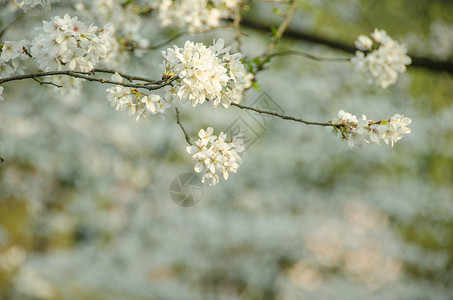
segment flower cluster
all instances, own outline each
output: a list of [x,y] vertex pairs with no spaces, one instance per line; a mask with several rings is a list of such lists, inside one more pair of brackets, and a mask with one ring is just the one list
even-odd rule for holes
[[344,126],[334,128],[341,133],[343,139],[347,140],[350,147],[354,147],[356,145],[360,146],[365,143],[369,143],[371,142],[379,144],[383,140],[386,144],[390,144],[393,148],[394,143],[402,138],[402,134],[406,134],[410,133],[410,129],[406,126],[411,123],[411,119],[398,114],[396,114],[388,120],[376,121],[368,120],[364,114],[360,120],[356,116],[342,110],[340,110],[338,114],[338,119],[331,124],[340,124]]
[[188,0],[182,1],[162,0],[158,6],[160,22],[162,26],[167,27],[165,26],[175,25],[181,28],[188,27],[189,32],[196,32],[206,29],[218,27],[221,19],[229,18],[234,16],[235,10],[240,1],[236,0],[216,0],[212,1],[204,0]]
[[184,48],[174,47],[161,52],[164,58],[165,76],[177,76],[176,85],[172,87],[167,87],[168,96],[176,102],[180,100],[184,103],[190,100],[193,106],[212,100],[215,107],[221,104],[225,107],[229,107],[231,103],[239,103],[242,97],[242,94],[247,85],[246,76],[246,72],[240,59],[241,53],[229,54],[230,47],[224,48],[224,41],[221,39],[213,42],[213,45],[208,48],[201,43],[195,44],[189,41],[185,43]]
[[[117,110],[128,111],[129,116],[136,116],[136,121],[141,117],[147,117],[147,112],[150,112],[154,115],[165,112],[166,109],[170,107],[170,104],[160,96],[155,94],[147,95],[133,88],[126,87],[121,85],[117,85],[106,89],[108,94],[107,97],[112,106]],[[120,83],[123,82],[123,78],[117,73],[112,76],[112,80]]]
[[50,10],[51,6],[51,3],[55,2],[59,2],[59,0],[24,0],[20,2],[17,2],[17,5],[23,9],[26,13],[35,7],[39,5],[43,7],[44,9],[49,10]]
[[29,58],[25,51],[25,47],[30,43],[26,40],[22,40],[20,41],[5,41],[1,47],[0,64],[0,77],[7,77],[19,71],[21,71],[19,67],[19,61]]
[[358,71],[366,74],[371,75],[371,82],[373,80],[383,88],[386,88],[396,82],[399,73],[404,73],[407,65],[411,64],[411,58],[407,54],[407,50],[405,46],[390,38],[384,30],[375,29],[375,30],[371,35],[378,44],[378,47],[373,47],[373,41],[368,37],[364,35],[360,35],[355,43],[356,46],[359,50],[351,60]]
[[[95,0],[84,3],[77,3],[76,8],[78,11],[88,18],[93,16],[92,12],[96,11],[95,20],[101,24],[111,24],[117,40],[119,49],[113,48],[117,51],[126,49],[127,50],[133,50],[135,55],[140,56],[149,45],[149,40],[141,36],[140,32],[143,27],[143,19],[140,13],[144,8],[134,1]],[[114,57],[117,59],[120,57]]]
[[193,154],[192,157],[197,162],[194,168],[194,170],[198,173],[204,172],[202,179],[203,184],[206,179],[211,180],[210,185],[213,186],[219,182],[219,176],[217,172],[222,173],[225,180],[227,180],[230,172],[236,173],[242,161],[242,159],[239,153],[243,152],[245,149],[242,139],[236,136],[231,141],[226,141],[227,137],[225,133],[221,132],[218,137],[213,134],[213,127],[209,127],[205,130],[201,129],[197,135],[201,138],[196,141],[194,145],[188,146],[186,149],[188,153]]
[[99,60],[107,55],[112,48],[112,35],[111,28],[107,26],[100,30],[94,25],[87,26],[75,17],[71,18],[67,13],[63,18],[56,16],[49,22],[43,20],[43,27],[37,28],[38,34],[33,41],[31,49],[31,54],[36,60],[42,70],[64,70],[87,71],[92,70]]

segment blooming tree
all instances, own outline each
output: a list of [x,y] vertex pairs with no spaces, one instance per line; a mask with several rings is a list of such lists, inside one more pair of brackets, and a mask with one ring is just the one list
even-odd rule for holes
[[[80,83],[66,84],[67,80],[60,76],[68,76],[72,82],[77,78],[117,85],[107,88],[109,102],[118,110],[127,110],[129,115],[139,119],[148,115],[164,114],[167,108],[173,107],[177,110],[178,105],[190,101],[194,107],[205,102],[211,102],[215,108],[220,104],[227,109],[232,105],[244,109],[250,109],[239,104],[245,91],[251,87],[253,79],[275,53],[271,53],[289,24],[298,5],[293,0],[284,22],[280,26],[266,52],[252,61],[242,59],[241,52],[230,54],[231,46],[226,47],[223,39],[214,40],[212,46],[186,41],[183,48],[176,46],[161,52],[164,60],[162,67],[163,71],[162,80],[155,80],[130,76],[121,76],[120,73],[96,68],[103,59],[115,61],[119,57],[118,45],[128,46],[128,42],[121,41],[126,37],[117,36],[114,23],[105,24],[102,28],[92,25],[87,25],[76,16],[72,17],[68,14],[53,17],[50,21],[44,20],[42,26],[35,29],[37,33],[33,40],[4,41],[0,58],[3,69],[1,83],[29,78],[37,80],[38,77],[51,76],[51,82],[40,82],[65,89],[80,88]],[[184,1],[180,3],[171,1],[153,1],[149,4],[130,2],[120,4],[131,9],[130,14],[157,10],[161,26],[165,27],[174,24],[180,27],[188,27],[190,33],[220,26],[220,18],[234,18],[236,28],[241,18],[234,13],[242,4],[236,1],[214,1],[213,6],[204,1]],[[411,62],[405,47],[389,37],[385,31],[376,29],[372,35],[379,46],[374,50],[372,40],[361,34],[355,44],[358,50],[351,60],[358,70],[365,73],[385,89],[397,81],[398,73],[403,73]],[[365,115],[359,123],[356,117],[340,111],[338,121],[327,123],[302,122],[314,125],[331,126],[336,131],[341,132],[342,138],[348,141],[349,146],[382,141],[392,146],[411,130],[406,127],[412,120],[397,114],[389,120],[376,121],[366,120]],[[20,61],[29,59],[33,60],[43,72],[23,75],[19,77],[13,75],[25,73],[20,66]],[[113,6],[115,1],[95,1],[94,7],[101,9],[104,20]],[[25,12],[38,5],[50,9],[51,2],[35,1],[31,3],[25,1],[18,4]],[[92,76],[96,73],[114,73],[110,81]],[[140,37],[135,37],[132,47],[142,48],[148,42],[140,42]],[[218,183],[218,178],[209,167],[212,178],[211,185]],[[150,91],[163,90],[163,95],[143,92],[142,89]],[[237,169],[242,160],[235,159],[233,170]],[[80,10],[88,10],[82,3],[76,7]],[[238,28],[237,42],[240,43],[240,33]],[[123,77],[128,78],[130,83],[123,82]],[[202,168],[196,166],[195,170],[200,173]],[[188,143],[191,144],[189,137],[185,134]],[[223,165],[225,180],[227,172]],[[239,141],[240,137],[229,137]],[[249,64],[249,71],[244,67]],[[125,33],[133,31],[125,29]],[[264,114],[269,112],[259,111]]]
[[[348,183],[357,180],[357,174],[335,180],[326,175],[361,169],[360,156],[369,156],[378,161],[395,154],[384,148],[338,149],[329,134],[317,132],[315,128],[328,128],[351,148],[367,144],[390,145],[393,152],[410,151],[414,143],[410,138],[394,145],[411,132],[412,120],[421,117],[401,103],[397,111],[369,109],[364,98],[382,95],[399,103],[404,102],[407,80],[406,67],[451,72],[449,64],[430,59],[426,53],[409,54],[405,44],[411,41],[379,25],[368,38],[369,29],[360,29],[353,46],[307,36],[294,29],[318,1],[230,1],[125,0],[63,1],[5,1],[2,14],[9,18],[0,29],[0,100],[8,112],[22,111],[28,118],[16,122],[6,115],[3,126],[16,128],[18,133],[29,138],[31,150],[36,142],[55,146],[70,162],[75,153],[83,153],[81,162],[74,159],[75,171],[48,167],[49,157],[28,172],[38,174],[34,180],[22,176],[20,168],[5,169],[3,197],[32,199],[26,215],[33,216],[36,241],[32,252],[21,246],[8,246],[0,255],[0,268],[11,276],[3,295],[12,299],[71,299],[76,295],[82,299],[108,298],[113,299],[199,299],[212,293],[226,299],[297,299],[301,297],[328,298],[347,287],[351,294],[338,294],[340,299],[360,298],[364,289],[374,291],[390,286],[409,299],[423,290],[425,282],[406,278],[403,269],[412,264],[441,273],[449,258],[447,254],[431,254],[412,248],[389,232],[392,218],[399,218],[411,203],[400,199],[398,208],[389,208],[398,188],[380,182],[405,161],[393,158],[380,178],[364,178],[369,194],[358,196],[344,191]],[[133,201],[149,182],[157,182],[150,189],[152,194],[162,198],[162,179],[172,170],[173,161],[180,161],[201,175],[201,181],[215,187],[210,190],[221,201],[239,191],[248,195],[247,201],[238,198],[227,208],[215,204],[192,213],[193,223],[187,224],[183,217],[161,212],[163,207],[153,202]],[[247,137],[217,127],[230,125],[242,111],[279,121],[282,127],[270,128],[267,146],[246,154]],[[287,113],[250,105],[250,94],[265,87],[276,89],[282,97],[273,99],[277,104],[288,109]],[[341,57],[335,52],[318,55],[317,49],[299,50],[299,45],[287,42],[285,36],[311,40],[350,53]],[[447,60],[452,51],[438,32],[451,30],[443,22],[433,24],[432,45],[443,44],[436,57]],[[58,171],[58,186],[68,186],[61,192],[62,204],[46,199],[47,177]],[[319,204],[324,214],[314,215],[308,209],[313,199],[336,198],[338,193],[324,188],[337,181],[343,201]],[[300,168],[302,173],[281,175],[282,197],[271,184],[276,163],[283,169]],[[90,136],[80,145],[60,146],[57,140],[74,130]],[[51,238],[61,236],[73,238],[75,246],[66,251],[50,251]],[[33,103],[54,97],[69,116],[61,118],[45,105]],[[29,104],[19,96],[21,84],[35,84]],[[278,20],[271,29],[253,17],[270,8],[267,17]],[[40,129],[32,120],[40,112],[48,124],[42,128],[48,138],[40,140]],[[449,209],[436,209],[419,200],[432,214],[439,213],[439,221],[450,218]],[[140,168],[146,164],[139,158],[152,151],[152,175]],[[308,196],[297,202],[290,190],[299,183]],[[11,163],[11,151],[0,144],[2,167]],[[91,149],[91,145],[107,135],[114,146]],[[295,62],[297,56],[305,57],[306,64],[318,64],[302,77],[300,71],[307,66]],[[448,192],[427,188],[412,197],[435,192],[439,199],[448,198]],[[178,128],[177,147],[168,147],[171,126]],[[350,101],[336,101],[338,85],[349,93]],[[114,165],[120,152],[127,156],[133,166]],[[441,299],[452,294],[436,285],[430,292]],[[311,128],[300,134],[285,126],[290,123]],[[0,221],[0,246],[10,243]],[[447,122],[440,122],[432,128],[448,133]],[[373,119],[348,113],[345,109],[373,115]],[[148,136],[156,137],[160,127],[164,136],[144,143]],[[17,141],[2,136],[2,144],[12,145]],[[259,211],[269,218],[262,220],[250,211]],[[379,205],[369,204],[366,199],[382,199]],[[419,126],[412,128],[412,134],[423,134]],[[77,172],[91,174],[68,180]],[[7,108],[16,101],[25,108]],[[263,192],[250,191],[249,186],[258,186]],[[115,110],[98,109],[109,103]],[[337,158],[338,152],[345,153],[345,161]],[[265,38],[251,30],[266,31]],[[333,68],[320,75],[318,68]],[[122,263],[125,276],[116,272]],[[333,81],[322,87],[323,77]],[[283,131],[291,136],[276,139]],[[386,189],[390,192],[383,198],[379,192]],[[334,292],[323,290],[322,285],[332,287]],[[290,63],[276,64],[289,57]],[[170,167],[158,167],[163,160]],[[263,205],[259,208],[253,207],[253,201]],[[425,265],[416,265],[421,256]],[[414,293],[402,289],[410,285]],[[215,263],[212,257],[226,259]],[[401,182],[401,189],[412,190]],[[43,188],[39,194],[31,187]],[[440,120],[449,120],[448,112]],[[329,215],[329,208],[339,213]],[[386,295],[376,293],[376,299]]]

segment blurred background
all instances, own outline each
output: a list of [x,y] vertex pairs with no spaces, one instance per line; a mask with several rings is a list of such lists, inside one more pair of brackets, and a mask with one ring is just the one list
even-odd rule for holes
[[[274,118],[261,118],[234,107],[213,109],[212,105],[181,106],[181,119],[193,141],[200,128],[214,127],[217,133],[225,130],[240,117],[256,132],[256,141],[248,148],[239,171],[212,188],[206,184],[200,203],[188,208],[177,206],[169,197],[170,182],[180,174],[193,171],[194,162],[185,150],[186,142],[171,110],[162,118],[150,118],[138,121],[112,109],[106,98],[106,86],[83,82],[79,90],[57,89],[30,81],[5,83],[0,112],[0,153],[7,161],[0,166],[0,299],[312,299],[453,299],[453,73],[410,66],[394,86],[384,90],[367,82],[349,62],[319,62],[296,56],[274,57],[268,68],[255,77],[260,88],[247,91],[244,106],[254,103],[263,93],[286,114],[313,121],[325,122],[334,119],[340,109],[376,120],[386,119],[396,113],[410,117],[412,131],[393,147],[372,145],[352,149],[328,128],[308,126]],[[453,61],[453,2],[437,0],[340,0],[334,1],[302,0],[289,29],[341,42],[351,46],[359,34],[369,35],[375,28],[384,29],[393,38],[406,44],[410,53],[437,61]],[[160,79],[162,58],[160,51],[188,40],[211,44],[213,38],[224,38],[235,52],[238,48],[232,28],[200,34],[185,35],[153,51],[123,55],[115,69],[125,73]],[[82,22],[103,25],[91,1],[64,1],[52,5],[52,11],[29,14],[4,34],[3,40],[33,39],[33,28],[56,15],[79,15]],[[275,13],[287,11],[286,3],[251,3],[242,13],[245,20],[276,26],[284,19]],[[129,19],[139,24],[137,32],[152,45],[157,45],[183,30],[175,28],[160,29],[157,19],[150,15]],[[324,57],[347,57],[351,54],[302,40],[283,38],[275,50],[298,50]],[[246,59],[263,53],[270,41],[271,34],[244,26],[241,51]],[[8,1],[0,1],[1,28],[20,14]],[[31,64],[25,70],[36,70],[38,66]]]

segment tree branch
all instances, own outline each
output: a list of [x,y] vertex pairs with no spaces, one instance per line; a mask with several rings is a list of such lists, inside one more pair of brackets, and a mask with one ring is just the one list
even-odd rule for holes
[[332,127],[336,128],[343,127],[346,125],[340,124],[336,124],[325,122],[326,123],[318,122],[314,122],[308,121],[290,116],[280,114],[268,111],[261,110],[253,107],[244,106],[239,104],[231,103],[232,106],[235,106],[241,109],[249,110],[257,112],[261,114],[265,114],[275,116],[285,120],[289,120],[301,123],[308,125],[314,125],[328,127]]
[[[285,37],[300,40],[306,41],[312,43],[327,46],[334,49],[343,51],[349,53],[354,54],[357,49],[352,46],[342,42],[323,38],[313,34],[291,29],[287,29],[285,32]],[[411,58],[412,62],[411,66],[421,68],[423,68],[435,71],[444,71],[453,74],[453,62],[449,61],[440,61],[436,60],[426,57],[421,57],[410,53],[408,54]],[[241,23],[243,26],[260,31],[269,32],[270,30],[270,25],[258,23],[249,19],[243,19]]]
[[[49,76],[60,75],[67,76],[84,79],[88,81],[104,83],[134,88],[140,88],[150,90],[156,90],[161,88],[169,84],[173,81],[177,79],[177,77],[174,77],[169,80],[164,80],[156,81],[156,86],[151,86],[148,84],[137,84],[122,82],[118,82],[110,80],[94,77],[92,77],[93,71],[88,72],[70,71],[51,71],[47,72],[41,72],[29,74],[13,76],[4,78],[0,78],[0,84],[8,82],[29,79],[35,79],[40,77]],[[127,77],[133,77],[132,75]],[[146,81],[152,81],[151,79]]]
[[159,81],[153,80],[151,80],[147,78],[137,76],[133,76],[118,72],[114,70],[98,69],[94,69],[90,72],[94,74],[95,72],[112,74],[118,73],[121,77],[125,78],[131,82],[135,80],[138,81],[142,81],[147,82],[150,84],[158,84],[162,83],[162,80],[157,80]]
[[32,77],[32,79],[39,83],[41,85],[45,85],[45,84],[54,86],[58,88],[64,87],[63,86],[53,83],[54,82],[42,81],[40,80],[35,77]]

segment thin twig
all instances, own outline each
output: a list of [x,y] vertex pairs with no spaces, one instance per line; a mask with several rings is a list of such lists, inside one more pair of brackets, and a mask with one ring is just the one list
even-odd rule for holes
[[320,122],[315,122],[307,121],[302,119],[276,113],[268,111],[261,110],[253,107],[249,107],[238,104],[232,103],[231,105],[242,109],[249,110],[257,112],[261,114],[265,114],[274,116],[278,117],[282,119],[289,120],[301,123],[308,125],[313,125],[329,127],[334,127],[339,128],[345,126],[342,124],[336,124],[325,122],[326,123]]
[[40,84],[40,85],[44,85],[45,84],[54,86],[58,88],[62,88],[63,86],[53,83],[54,82],[42,81],[40,80],[35,77],[31,78]]
[[159,44],[147,47],[147,49],[152,50],[154,50],[164,46],[184,35],[188,33],[188,31],[184,31],[180,33],[179,33],[166,41],[163,42]]
[[34,79],[40,77],[58,75],[71,76],[71,77],[84,79],[88,81],[104,83],[124,86],[126,87],[147,89],[148,90],[156,90],[168,85],[172,82],[178,78],[174,77],[168,80],[158,81],[158,84],[154,86],[150,86],[146,84],[135,84],[123,82],[119,82],[100,78],[94,77],[91,76],[92,72],[66,71],[51,71],[47,72],[41,72],[30,74],[20,75],[3,78],[0,79],[0,85],[7,82],[28,79]]
[[192,32],[186,31],[181,32],[169,39],[163,42],[156,45],[150,46],[145,48],[145,49],[150,50],[154,50],[162,47],[168,44],[182,36],[188,34],[192,35],[193,34],[201,34],[210,32],[218,30],[233,28],[235,26],[233,25],[227,25],[225,26],[220,26],[215,28],[211,28],[204,30],[196,32]]
[[178,125],[179,125],[183,132],[185,137],[185,139],[189,145],[193,145],[192,144],[190,140],[190,138],[187,133],[185,129],[180,121],[179,111],[177,107],[175,107],[176,117],[177,120],[176,121]]
[[291,6],[287,14],[285,19],[280,25],[275,36],[274,36],[272,41],[265,52],[262,56],[264,62],[267,58],[268,58],[270,54],[275,47],[289,25],[291,21],[291,20],[295,13],[297,9],[297,2],[296,0],[292,0],[291,2]]
[[287,51],[276,52],[269,55],[269,57],[281,56],[292,55],[301,56],[317,61],[326,61],[349,62],[351,58],[338,58],[322,57],[318,57],[301,51],[293,50],[285,50]]

